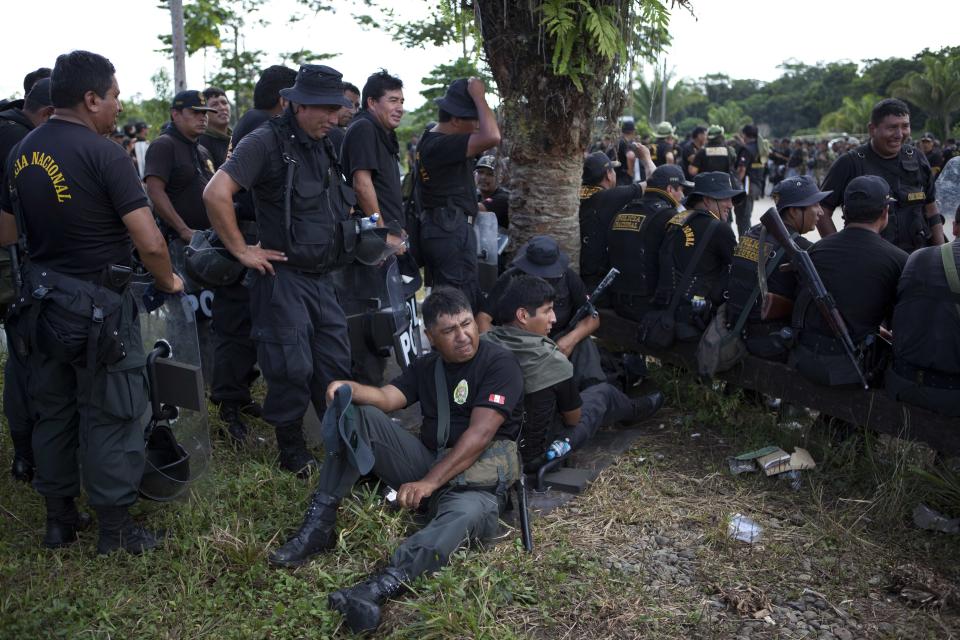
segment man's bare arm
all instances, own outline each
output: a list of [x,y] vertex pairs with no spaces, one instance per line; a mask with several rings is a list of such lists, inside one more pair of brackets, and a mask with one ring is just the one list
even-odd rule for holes
[[579,422],[581,418],[581,407],[578,407],[577,409],[561,412],[562,421],[566,426],[571,428],[576,426]]
[[358,405],[373,406],[386,413],[398,410],[407,406],[406,396],[396,387],[392,385],[386,385],[382,387],[371,386],[348,380],[335,380],[328,385],[326,396],[328,403],[333,401],[335,391],[340,387],[346,385],[352,389],[352,403]]
[[142,207],[124,215],[122,219],[138,252],[140,258],[146,268],[154,277],[154,285],[157,289],[166,293],[177,293],[183,290],[183,284],[180,278],[173,272],[167,245],[148,207]]
[[165,190],[165,182],[157,176],[147,176],[145,181],[147,194],[153,204],[155,213],[172,229],[176,232],[182,241],[189,244],[193,231],[184,221],[175,209]]
[[837,232],[837,229],[832,219],[833,213],[835,211],[835,207],[828,208],[824,206],[823,209],[823,214],[816,224],[817,229],[821,237],[826,237]]
[[476,78],[469,78],[468,83],[468,92],[473,99],[478,112],[479,130],[475,133],[471,134],[468,143],[466,157],[473,157],[492,147],[499,145],[501,140],[499,128],[495,117],[485,98],[485,87],[482,81]]
[[561,351],[569,358],[573,350],[582,340],[586,339],[595,332],[600,325],[599,317],[589,315],[583,319],[569,332],[558,339],[557,344]]
[[485,333],[491,329],[493,325],[493,317],[485,312],[481,311],[475,315],[475,319],[478,329],[481,334]]
[[435,491],[473,464],[487,447],[504,421],[504,416],[498,411],[485,407],[474,407],[471,413],[470,425],[457,441],[455,445],[444,457],[440,459],[420,481],[405,483],[398,490],[398,501],[403,508],[417,508],[422,500],[429,497]]
[[258,270],[261,274],[266,273],[275,275],[271,261],[287,261],[285,255],[281,251],[263,249],[258,245],[247,245],[237,223],[232,197],[243,188],[228,174],[219,169],[204,189],[203,198],[209,220],[223,244],[244,266]]
[[358,203],[364,214],[367,216],[380,211],[377,195],[373,183],[371,171],[362,169],[355,170],[352,177],[353,183],[353,187],[357,195]]

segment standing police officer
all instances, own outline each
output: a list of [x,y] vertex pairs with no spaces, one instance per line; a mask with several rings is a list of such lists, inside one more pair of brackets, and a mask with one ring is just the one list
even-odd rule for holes
[[[284,114],[246,136],[207,186],[204,197],[211,222],[227,249],[245,266],[257,271],[251,288],[252,334],[258,345],[258,361],[268,384],[262,417],[275,427],[282,468],[304,476],[317,464],[305,445],[301,423],[311,400],[320,415],[325,409],[324,391],[332,380],[349,376],[350,356],[347,328],[329,273],[350,261],[358,239],[358,223],[347,216],[356,199],[343,180],[327,132],[337,125],[340,106],[351,106],[344,97],[340,73],[324,65],[302,65],[294,87],[280,91],[289,104]],[[232,196],[242,189],[252,191],[256,205],[259,245],[248,245],[236,222]]]
[[765,158],[761,158],[758,129],[755,125],[749,124],[743,127],[741,131],[743,143],[737,154],[736,167],[737,176],[740,182],[745,188],[745,196],[741,202],[735,209],[735,213],[738,236],[742,237],[751,227],[751,223],[754,201],[760,197],[764,189],[764,174]]
[[451,285],[465,292],[473,308],[477,308],[480,300],[477,259],[477,240],[472,225],[478,210],[473,173],[475,156],[500,143],[500,133],[494,114],[486,102],[484,82],[476,78],[455,80],[448,88],[445,95],[437,101],[439,123],[421,136],[417,149],[417,162],[423,211],[420,235],[421,255],[434,285]]
[[145,445],[142,418],[148,403],[143,351],[134,298],[127,289],[134,245],[161,292],[181,292],[183,284],[171,269],[166,246],[150,211],[140,180],[123,149],[104,136],[113,131],[121,108],[114,66],[106,58],[81,50],[58,56],[51,80],[51,97],[56,112],[48,123],[27,135],[11,158],[7,187],[0,193],[0,244],[9,245],[17,241],[17,220],[21,221],[31,259],[23,270],[24,292],[12,311],[14,346],[29,357],[31,407],[37,418],[32,439],[37,468],[33,486],[45,498],[47,515],[46,547],[61,547],[75,542],[79,515],[74,504],[82,479],[100,525],[99,554],[119,549],[138,554],[159,544],[154,535],[132,524],[127,508],[135,501],[144,466]]
[[693,183],[686,181],[682,169],[676,165],[663,165],[655,170],[648,179],[646,189],[641,198],[636,198],[626,205],[613,218],[607,234],[607,242],[610,264],[621,272],[610,287],[614,310],[623,317],[638,321],[650,308],[650,301],[657,286],[659,270],[659,250],[665,236],[667,223],[677,214],[684,194],[683,189],[693,187]]
[[930,245],[944,244],[943,219],[936,204],[934,181],[929,163],[924,155],[906,142],[910,135],[910,111],[905,103],[897,99],[884,99],[874,106],[868,128],[870,138],[869,142],[841,155],[830,169],[821,187],[834,193],[823,202],[825,214],[818,225],[819,234],[825,237],[837,231],[831,217],[835,207],[843,205],[845,188],[854,177],[865,175],[876,175],[884,179],[891,187],[890,195],[898,201],[890,207],[889,224],[882,230],[882,237],[907,252]]
[[[34,459],[31,444],[31,439],[33,420],[28,409],[29,396],[27,388],[28,371],[27,364],[14,350],[10,350],[4,369],[4,389],[3,393],[4,413],[10,430],[14,451],[11,474],[14,479],[28,483],[33,477]],[[11,152],[30,131],[47,121],[54,111],[50,97],[50,81],[48,77],[36,82],[27,93],[22,108],[10,107],[0,113],[0,185],[5,185],[6,171],[6,162]],[[4,305],[13,302],[16,294],[12,273],[9,279],[0,284],[4,292]],[[8,272],[11,262],[6,253],[0,252],[0,261]],[[11,251],[17,251],[17,247],[11,247]],[[32,74],[28,74],[26,83]]]

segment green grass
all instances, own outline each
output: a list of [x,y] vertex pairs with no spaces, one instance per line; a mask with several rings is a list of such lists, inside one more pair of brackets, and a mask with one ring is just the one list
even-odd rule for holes
[[[959,552],[954,538],[908,529],[906,515],[922,489],[907,466],[929,467],[929,453],[891,441],[836,442],[829,433],[780,430],[772,413],[746,403],[739,394],[721,395],[670,369],[655,373],[671,406],[651,421],[647,435],[572,503],[534,521],[535,553],[524,552],[514,531],[496,546],[460,551],[439,574],[415,581],[412,593],[387,606],[381,636],[393,638],[722,638],[735,636],[739,615],[726,611],[722,620],[712,618],[704,607],[705,600],[748,585],[789,599],[800,593],[797,572],[814,573],[819,588],[868,619],[876,615],[870,578],[904,563],[916,563],[956,581]],[[312,486],[278,470],[273,445],[236,453],[217,437],[212,464],[190,500],[166,505],[138,502],[136,518],[169,534],[164,549],[139,557],[94,555],[95,531],[84,532],[78,545],[56,552],[40,548],[44,525],[43,501],[28,487],[12,482],[7,472],[12,447],[5,426],[0,439],[0,638],[318,638],[346,636],[339,615],[326,609],[326,595],[376,570],[414,525],[410,516],[385,509],[373,487],[363,486],[342,505],[337,549],[294,571],[269,568],[265,557],[300,523]],[[730,477],[725,468],[726,456],[768,443],[809,446],[821,466],[805,476],[801,492],[763,476]],[[609,568],[610,559],[627,558],[646,568],[651,551],[636,541],[660,533],[698,550],[691,585],[650,586],[651,574]],[[726,517],[737,510],[765,519],[764,544],[747,547],[726,537]],[[957,630],[956,617],[937,617],[899,607],[891,617],[920,637],[934,637],[943,624]],[[256,431],[272,443],[271,431],[261,423]]]

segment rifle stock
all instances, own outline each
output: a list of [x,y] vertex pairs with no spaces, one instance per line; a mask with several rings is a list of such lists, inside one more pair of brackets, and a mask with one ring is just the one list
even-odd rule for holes
[[798,247],[791,238],[776,208],[772,207],[761,216],[761,222],[767,230],[785,250],[793,267],[799,274],[801,280],[810,293],[815,304],[834,335],[841,343],[846,354],[853,365],[864,388],[869,388],[855,353],[855,347],[847,327],[831,295],[825,287],[808,253]]

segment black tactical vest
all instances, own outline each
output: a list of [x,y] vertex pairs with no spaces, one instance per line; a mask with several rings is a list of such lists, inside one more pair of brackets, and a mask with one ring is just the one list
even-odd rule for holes
[[924,210],[927,188],[931,176],[929,167],[920,161],[919,154],[915,148],[909,145],[902,146],[898,159],[897,173],[891,174],[887,168],[876,161],[876,154],[868,152],[869,143],[848,152],[854,161],[856,175],[876,175],[884,178],[890,184],[891,194],[898,202],[890,205],[888,225],[881,234],[886,240],[908,252],[927,246],[930,236],[930,228]]
[[700,167],[700,173],[707,172],[721,172],[729,174],[733,169],[733,163],[731,160],[729,149],[724,145],[712,145],[708,143],[703,149],[705,154],[702,167]]
[[656,289],[659,271],[659,251],[665,229],[659,229],[660,233],[653,233],[653,223],[658,219],[664,227],[668,219],[677,213],[674,203],[658,190],[650,188],[641,198],[633,200],[614,216],[607,235],[608,253],[610,266],[620,270],[620,275],[615,279],[610,288],[615,293],[645,297],[652,297]]
[[272,206],[268,208],[262,200],[256,198],[259,238],[264,248],[283,250],[288,259],[285,265],[305,272],[321,274],[329,272],[351,262],[357,236],[356,223],[349,219],[350,210],[356,203],[355,192],[346,184],[330,141],[325,138],[318,142],[330,164],[324,176],[319,173],[314,159],[308,160],[304,155],[313,151],[299,144],[286,116],[269,120],[269,124],[277,138],[286,168],[283,200],[280,207]]

